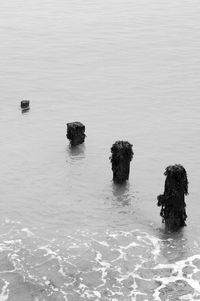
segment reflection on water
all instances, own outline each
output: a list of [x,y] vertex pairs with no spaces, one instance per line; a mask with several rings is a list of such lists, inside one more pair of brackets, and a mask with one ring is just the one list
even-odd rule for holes
[[162,255],[165,260],[169,263],[170,263],[182,260],[186,258],[189,254],[189,249],[188,240],[185,233],[185,229],[183,228],[178,231],[174,232],[169,231],[165,228],[161,229],[158,235],[161,240],[162,240],[163,244],[161,250]]
[[67,149],[67,153],[69,157],[73,160],[79,160],[85,158],[85,144],[83,144],[85,143],[81,144],[77,146],[74,147],[74,146],[69,145]]
[[126,183],[118,185],[117,185],[114,183],[112,183],[112,192],[114,197],[114,201],[116,204],[116,205],[121,207],[121,206],[125,207],[126,206],[130,206],[131,202],[131,196],[129,191],[130,185],[130,184],[126,182]]
[[21,111],[22,114],[28,113],[30,110],[29,106],[28,108],[22,108]]

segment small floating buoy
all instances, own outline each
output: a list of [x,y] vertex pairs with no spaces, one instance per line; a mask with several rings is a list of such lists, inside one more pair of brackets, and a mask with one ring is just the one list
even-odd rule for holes
[[85,126],[80,122],[70,122],[72,123],[67,123],[67,132],[66,136],[70,141],[71,145],[74,146],[84,143],[85,137],[86,137],[85,132]]
[[110,158],[111,164],[112,162],[113,180],[114,182],[120,184],[124,182],[129,179],[130,166],[130,162],[132,159],[134,154],[132,148],[132,144],[131,144],[127,141],[117,141],[112,145],[111,150],[112,154]]
[[183,166],[179,164],[174,164],[176,165],[171,165],[167,167],[164,173],[166,177],[164,190],[164,194],[157,196],[158,203],[156,205],[161,206],[161,210],[160,214],[162,218],[162,222],[166,225],[168,229],[172,230],[176,230],[187,225],[185,223],[187,216],[185,208],[186,208],[185,197],[188,193],[188,182],[186,170]]

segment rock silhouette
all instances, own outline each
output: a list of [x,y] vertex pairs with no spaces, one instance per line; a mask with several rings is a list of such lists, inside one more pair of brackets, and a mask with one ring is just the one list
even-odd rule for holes
[[21,108],[24,109],[29,109],[30,101],[28,100],[22,100],[21,103]]
[[175,230],[186,225],[185,221],[186,221],[187,216],[185,208],[186,208],[185,197],[188,193],[188,182],[186,170],[183,166],[179,164],[174,164],[176,165],[171,165],[167,167],[164,173],[166,177],[164,190],[164,194],[157,196],[158,203],[156,205],[161,206],[161,210],[160,214],[162,218],[163,223],[171,230]]
[[114,182],[120,184],[124,182],[129,179],[130,166],[130,162],[132,159],[133,155],[132,144],[131,144],[127,141],[117,141],[112,145],[111,150],[112,154],[110,158],[111,164],[112,162],[113,180]]
[[85,134],[85,126],[80,122],[74,122],[70,123],[67,123],[67,135],[66,135],[68,139],[69,139],[72,146],[75,146],[83,143],[85,139],[86,135]]

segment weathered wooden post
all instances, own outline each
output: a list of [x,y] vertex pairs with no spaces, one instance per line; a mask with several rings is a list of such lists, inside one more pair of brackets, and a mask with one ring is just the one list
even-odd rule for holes
[[185,208],[186,206],[185,201],[185,197],[188,193],[188,182],[186,170],[183,166],[179,164],[174,164],[176,165],[171,165],[167,167],[164,173],[166,177],[164,190],[164,194],[157,196],[158,203],[156,205],[161,206],[161,210],[160,214],[162,218],[162,222],[166,225],[168,229],[175,230],[181,227],[186,226],[185,222],[187,217]]
[[72,146],[75,146],[83,143],[85,139],[86,135],[85,134],[85,126],[80,122],[70,122],[72,123],[67,123],[67,135],[66,135],[68,139],[69,139]]
[[112,145],[111,150],[112,154],[110,158],[112,165],[113,176],[113,180],[114,182],[119,184],[124,182],[129,179],[130,163],[134,154],[132,148],[132,144],[131,144],[127,141],[117,141]]
[[22,100],[21,103],[21,108],[22,110],[26,110],[29,109],[30,101],[28,100]]

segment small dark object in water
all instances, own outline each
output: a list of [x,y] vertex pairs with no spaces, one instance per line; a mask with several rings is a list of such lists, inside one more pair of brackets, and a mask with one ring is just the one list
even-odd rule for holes
[[169,230],[175,230],[180,228],[186,226],[186,223],[185,223],[187,216],[185,208],[186,206],[185,201],[185,197],[188,193],[188,182],[186,170],[183,166],[179,164],[174,164],[176,165],[171,165],[167,167],[164,173],[166,177],[164,190],[164,194],[157,196],[158,203],[156,205],[161,206],[161,210],[160,214],[162,218],[162,222],[166,225]]
[[132,144],[131,144],[127,141],[116,141],[111,148],[111,152],[112,154],[110,158],[112,165],[113,176],[113,180],[114,182],[119,184],[124,182],[129,179],[130,163],[131,159],[132,161],[133,155]]
[[68,139],[69,139],[72,146],[75,146],[83,143],[85,139],[86,135],[85,134],[85,126],[80,122],[74,122],[70,123],[67,123],[67,135],[66,135]]
[[21,103],[21,108],[24,109],[29,109],[29,107],[30,101],[28,100],[22,100]]

